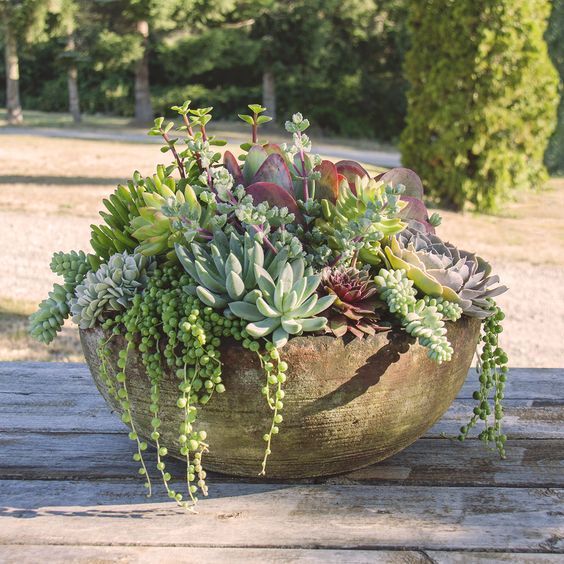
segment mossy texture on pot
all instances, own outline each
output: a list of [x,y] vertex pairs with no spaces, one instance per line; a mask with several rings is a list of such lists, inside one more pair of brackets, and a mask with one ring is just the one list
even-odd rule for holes
[[[283,353],[289,366],[285,388],[285,419],[280,432],[273,440],[273,452],[269,459],[268,477],[282,479],[329,475],[352,470],[380,461],[405,448],[418,438],[440,418],[455,398],[467,375],[479,335],[480,323],[477,319],[463,318],[455,324],[448,323],[448,337],[455,351],[451,362],[439,365],[428,358],[425,349],[403,332],[382,333],[349,342],[329,336],[298,337],[290,340]],[[272,416],[259,392],[265,379],[255,354],[228,340],[222,347],[223,380],[229,393],[217,396],[199,410],[198,425],[208,432],[210,452],[205,456],[207,469],[228,474],[253,477],[259,474],[263,451],[261,437]],[[131,407],[136,427],[141,435],[148,437],[151,431],[148,403],[150,384],[139,358],[132,354],[129,360],[128,376]],[[181,411],[176,407],[177,381],[168,373],[161,386],[162,434],[171,454],[178,455],[177,429],[182,417]],[[112,408],[120,412],[119,406],[108,394],[99,372],[98,342],[109,337],[101,328],[81,330],[81,339],[86,357],[96,384]],[[112,351],[109,370],[116,371],[117,352],[124,346],[119,336],[108,343]]]

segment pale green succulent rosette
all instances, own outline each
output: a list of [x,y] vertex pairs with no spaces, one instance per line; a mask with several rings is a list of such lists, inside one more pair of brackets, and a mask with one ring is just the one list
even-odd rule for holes
[[179,244],[175,246],[176,254],[182,266],[195,282],[184,288],[188,293],[197,297],[205,304],[216,309],[226,308],[230,302],[241,300],[252,301],[257,297],[257,281],[254,266],[262,266],[271,277],[277,278],[288,258],[288,253],[284,248],[275,255],[269,251],[265,253],[261,245],[247,233],[243,234],[233,233],[228,237],[221,231],[216,231],[208,248],[198,243],[192,243],[189,249]]
[[305,269],[305,264],[302,258],[290,263],[286,263],[280,275],[276,281],[262,266],[254,265],[255,275],[260,291],[258,296],[253,300],[236,301],[229,304],[229,308],[234,315],[249,322],[245,328],[252,337],[261,338],[272,334],[272,342],[278,348],[284,347],[291,335],[299,335],[305,332],[314,332],[326,329],[327,317],[315,317],[331,306],[336,299],[336,295],[330,295],[319,298],[316,292],[321,280],[321,275],[316,275]]
[[491,315],[491,303],[487,300],[506,291],[507,287],[495,285],[499,282],[499,276],[491,276],[491,266],[487,262],[473,254],[459,250],[453,245],[432,234],[426,234],[408,226],[402,233],[391,239],[390,245],[385,248],[385,254],[391,266],[397,270],[404,270],[407,276],[423,294],[433,297],[441,298],[459,305],[467,316],[485,318]]

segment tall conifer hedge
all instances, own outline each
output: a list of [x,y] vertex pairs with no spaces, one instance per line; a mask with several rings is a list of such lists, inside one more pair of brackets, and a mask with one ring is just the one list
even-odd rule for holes
[[549,171],[554,174],[564,175],[564,93],[563,89],[564,85],[564,0],[553,0],[553,7],[546,36],[547,41],[551,58],[560,75],[561,91],[561,97],[558,112],[558,124],[556,129],[551,138],[545,157],[545,162]]
[[412,45],[404,64],[409,83],[407,125],[401,137],[402,160],[405,165],[416,170],[426,181],[428,192],[446,206],[459,210],[469,201],[481,210],[493,210],[516,189],[539,186],[546,178],[543,156],[555,124],[558,99],[558,78],[549,58],[543,36],[551,6],[549,0],[410,0],[409,19]]

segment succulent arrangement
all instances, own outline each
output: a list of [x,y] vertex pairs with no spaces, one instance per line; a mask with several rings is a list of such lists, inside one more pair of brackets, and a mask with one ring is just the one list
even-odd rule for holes
[[[169,496],[182,506],[192,507],[199,493],[208,494],[202,460],[208,449],[205,432],[194,430],[198,414],[216,393],[224,393],[220,346],[226,338],[257,354],[268,381],[262,391],[272,412],[272,424],[264,433],[265,453],[261,470],[264,474],[282,418],[285,374],[284,348],[290,339],[305,334],[351,339],[372,338],[375,333],[403,329],[438,363],[449,362],[454,352],[448,338],[448,327],[465,315],[483,320],[479,354],[480,388],[474,395],[478,404],[468,425],[459,430],[461,441],[479,421],[485,422],[479,438],[495,444],[503,457],[505,438],[501,429],[503,389],[507,371],[507,358],[498,341],[503,315],[493,298],[506,290],[484,260],[441,239],[436,233],[441,217],[426,210],[421,181],[413,171],[399,167],[373,177],[356,161],[328,162],[312,152],[307,119],[297,113],[285,125],[293,140],[287,145],[260,140],[259,127],[270,120],[261,106],[253,105],[240,118],[251,127],[251,141],[241,146],[240,156],[218,149],[226,143],[208,134],[212,108],[193,109],[187,102],[174,108],[181,124],[159,118],[148,134],[163,137],[162,152],[172,154],[172,164],[158,166],[154,175],[145,178],[138,172],[103,201],[102,223],[92,226],[91,252],[55,253],[50,267],[63,278],[30,318],[30,333],[41,342],[50,343],[69,315],[81,329],[101,327],[111,336],[99,346],[101,369],[109,391],[119,404],[137,450],[134,456],[150,490],[151,482],[143,454],[147,447],[135,428],[129,399],[127,366],[132,354],[140,356],[150,382],[151,440],[157,447],[157,467]],[[178,377],[178,408],[182,416],[178,439],[186,464],[187,499],[173,488],[166,466],[167,446],[162,444],[160,386],[167,372]],[[108,343],[114,336],[126,344],[119,357],[117,374],[107,369]]]

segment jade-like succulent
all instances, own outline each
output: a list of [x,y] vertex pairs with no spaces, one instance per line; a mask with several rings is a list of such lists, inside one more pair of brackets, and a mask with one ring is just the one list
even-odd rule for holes
[[232,233],[229,238],[221,231],[216,231],[212,240],[206,245],[195,242],[188,248],[177,244],[175,250],[180,263],[195,283],[185,287],[187,292],[198,297],[202,302],[211,307],[219,309],[225,309],[230,302],[246,299],[248,301],[256,297],[252,292],[257,286],[255,266],[263,267],[271,277],[276,278],[286,263],[288,256],[286,249],[280,250],[276,255],[268,250],[265,256],[262,246],[247,233],[243,234]]
[[328,200],[322,200],[323,219],[317,219],[316,226],[326,235],[329,246],[335,250],[342,250],[347,239],[357,241],[360,246],[358,257],[363,263],[375,265],[381,263],[383,258],[380,241],[384,238],[400,232],[407,225],[398,216],[400,211],[405,204],[399,200],[400,191],[366,176],[362,177],[355,176],[355,191],[351,190],[348,181],[342,181],[337,199],[334,204]]
[[234,315],[248,322],[246,330],[252,337],[261,338],[272,334],[272,341],[277,348],[283,347],[291,335],[299,335],[305,332],[323,331],[327,323],[327,317],[316,317],[328,308],[336,299],[336,295],[329,295],[319,298],[316,292],[321,280],[321,275],[315,275],[306,270],[304,260],[300,258],[291,263],[286,263],[277,279],[273,278],[265,269],[257,264],[254,269],[259,292],[250,298],[230,303],[229,308]]
[[387,258],[393,269],[403,269],[409,278],[421,292],[432,297],[441,297],[460,306],[465,314],[472,317],[487,318],[491,312],[489,299],[506,291],[507,287],[495,285],[499,282],[499,276],[490,276],[491,268],[489,264],[478,256],[458,249],[453,245],[432,234],[426,234],[416,229],[408,228],[391,240],[390,246],[385,248]]
[[143,289],[147,284],[149,275],[154,269],[156,264],[152,259],[139,254],[131,255],[126,252],[112,255],[107,263],[103,263],[96,272],[89,271],[82,283],[76,287],[75,295],[71,300],[70,308],[73,320],[82,329],[92,327],[101,320],[103,315],[108,312],[125,310],[135,294]]
[[380,331],[388,330],[389,326],[380,323],[380,316],[376,309],[382,303],[378,299],[378,289],[372,279],[368,270],[359,270],[353,267],[326,267],[322,272],[321,288],[327,295],[335,295],[336,299],[328,313],[329,321],[326,330],[339,338],[349,332],[360,339],[367,334],[372,335]]

